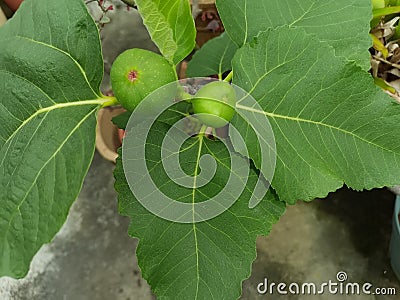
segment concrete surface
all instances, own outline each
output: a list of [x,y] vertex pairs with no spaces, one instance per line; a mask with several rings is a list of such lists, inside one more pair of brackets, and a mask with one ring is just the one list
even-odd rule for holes
[[[259,238],[257,243],[258,257],[253,265],[252,276],[244,284],[243,299],[265,299],[266,296],[258,296],[256,292],[257,284],[263,281],[266,276],[270,282],[299,283],[311,282],[320,283],[336,279],[336,273],[343,271],[349,276],[347,282],[362,283],[367,282],[372,283],[374,287],[396,287],[398,296],[372,296],[367,299],[400,299],[400,282],[391,270],[388,252],[391,233],[394,202],[394,195],[386,190],[377,190],[362,192],[356,192],[344,188],[331,194],[325,199],[319,199],[309,203],[300,202],[293,206],[288,207],[287,212],[275,226],[269,236]],[[365,295],[360,296],[330,295],[325,294],[313,296],[288,296],[272,295],[266,299],[321,299],[325,300],[334,299],[366,299]]]
[[[252,276],[243,285],[243,299],[324,299],[365,299],[365,296],[282,296],[276,295],[262,296],[257,294],[256,287],[266,277],[269,281],[291,283],[313,282],[317,283],[335,279],[338,271],[346,271],[351,282],[370,282],[379,287],[397,287],[398,296],[372,296],[367,299],[400,299],[400,284],[391,271],[387,255],[391,229],[391,221],[394,199],[394,195],[385,190],[358,193],[343,189],[322,200],[316,200],[311,203],[299,203],[288,208],[287,212],[273,229],[271,236],[259,238],[257,243],[258,257],[253,266]],[[114,180],[112,174],[114,165],[104,160],[96,153],[82,191],[72,208],[66,224],[50,244],[43,246],[32,262],[30,272],[26,278],[20,280],[0,278],[0,300],[110,300],[141,300],[154,299],[146,282],[142,279],[135,257],[136,241],[127,236],[128,219],[118,215],[116,195],[113,189]],[[127,11],[121,6],[111,14],[111,23],[106,25],[102,31],[102,38],[104,49],[106,75],[103,85],[103,92],[110,89],[107,73],[115,56],[124,50],[135,46],[155,50],[135,11]],[[131,33],[131,28],[135,28],[135,33]],[[92,6],[92,13],[96,13]]]

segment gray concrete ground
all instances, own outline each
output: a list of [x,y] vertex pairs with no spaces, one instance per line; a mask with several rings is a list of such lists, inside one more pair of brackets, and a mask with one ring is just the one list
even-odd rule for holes
[[[390,266],[388,251],[392,225],[391,223],[394,203],[394,195],[386,190],[375,190],[361,193],[342,188],[325,199],[314,200],[311,204],[302,202],[288,208],[286,213],[274,227],[271,234],[267,237],[259,237],[257,245],[258,257],[253,265],[252,276],[244,284],[243,299],[263,299],[256,295],[256,285],[266,277],[272,282],[298,283],[311,282],[320,283],[335,280],[338,272],[346,272],[348,276],[347,282],[361,283],[368,282],[372,283],[374,287],[396,287],[398,296],[371,296],[370,299],[400,299],[400,282],[395,276]],[[365,299],[367,296],[339,296],[325,294],[318,296],[284,296],[274,295],[266,298],[271,299],[324,299]]]
[[[299,283],[308,282],[324,282],[335,279],[340,270],[348,273],[348,282],[371,282],[377,287],[397,287],[397,296],[372,296],[368,299],[400,299],[400,282],[391,271],[387,254],[391,230],[391,219],[395,197],[385,189],[359,193],[343,189],[329,195],[328,199],[316,200],[311,203],[300,203],[290,207],[268,237],[260,237],[257,242],[258,257],[254,264],[251,277],[243,283],[243,299],[346,299],[365,299],[365,296],[330,296],[326,294],[317,296],[301,296],[257,295],[256,286],[266,278],[271,282]],[[116,195],[113,189],[114,180],[112,174],[114,165],[104,160],[96,153],[95,157],[85,181],[82,192],[72,208],[66,224],[50,244],[43,246],[32,262],[30,271],[26,278],[19,280],[8,278],[0,278],[0,300],[110,300],[145,300],[154,298],[146,282],[142,279],[135,257],[136,241],[128,237],[127,232],[129,220],[118,215]],[[117,54],[128,48],[137,47],[155,50],[134,11],[128,12],[121,8],[111,14],[112,23],[106,25],[102,33],[106,74]],[[110,88],[107,73],[103,85],[103,92]],[[135,28],[135,34],[131,34],[131,28]]]

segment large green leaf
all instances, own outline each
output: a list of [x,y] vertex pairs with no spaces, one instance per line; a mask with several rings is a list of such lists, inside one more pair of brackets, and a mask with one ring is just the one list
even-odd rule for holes
[[[370,66],[368,49],[372,43],[368,34],[372,15],[371,0],[303,0],[299,1],[291,0],[217,0],[217,7],[226,30],[232,39],[240,46],[249,41],[261,31],[284,25],[303,28],[308,33],[315,34],[321,41],[325,41],[336,49],[337,54],[356,61],[367,70]],[[286,48],[289,44],[279,44]]]
[[[131,192],[124,174],[138,171],[127,169],[119,159],[114,173],[116,180],[115,187],[118,193],[120,213],[131,217],[130,235],[140,239],[137,251],[138,262],[143,276],[151,286],[158,299],[235,299],[241,295],[241,282],[250,275],[251,265],[256,256],[255,241],[258,235],[267,234],[285,209],[283,203],[276,200],[272,190],[255,209],[249,209],[248,203],[258,177],[252,169],[244,190],[239,199],[225,212],[212,219],[196,223],[176,223],[161,218],[146,210]],[[190,138],[182,145],[179,155],[182,169],[191,177],[198,173],[200,156],[210,155],[216,159],[217,167],[214,177],[207,185],[197,188],[183,187],[173,182],[167,175],[163,167],[160,150],[165,134],[171,127],[168,123],[173,123],[181,116],[175,114],[176,120],[169,113],[169,122],[157,121],[153,126],[146,141],[146,157],[148,169],[152,178],[163,194],[186,203],[198,203],[211,198],[221,192],[230,175],[235,177],[240,175],[232,173],[229,152],[222,142],[210,140],[201,136]],[[248,161],[236,154],[232,154],[242,167],[248,166]],[[154,194],[149,194],[151,201],[163,201],[155,198]],[[137,180],[141,181],[144,174],[137,174]],[[196,187],[196,179],[193,177],[192,185]],[[130,138],[136,138],[137,129]],[[139,159],[136,154],[132,154],[135,159]]]
[[152,39],[157,46],[164,57],[172,63],[176,64],[183,60],[193,49],[195,45],[196,30],[191,15],[190,5],[188,0],[136,0],[135,2]]
[[228,35],[224,32],[221,36],[214,38],[210,40],[199,50],[195,53],[193,57],[188,64],[187,73],[187,77],[196,77],[209,76],[217,74],[221,77],[224,72],[231,69],[231,61],[238,48],[236,44],[232,41]]
[[93,155],[97,107],[104,101],[99,96],[99,87],[102,76],[103,65],[99,37],[96,26],[81,0],[58,1],[48,0],[26,0],[12,19],[0,29],[0,121],[1,125],[0,142],[0,276],[22,277],[27,273],[32,257],[43,244],[49,242],[64,222],[70,207],[80,190]]
[[[400,180],[400,106],[387,95],[374,85],[372,77],[356,65],[336,56],[334,50],[301,29],[285,27],[274,30],[269,30],[259,35],[256,40],[240,49],[233,59],[234,83],[246,90],[257,100],[262,111],[246,104],[246,97],[240,100],[237,106],[238,112],[247,112],[266,115],[269,119],[274,130],[277,147],[277,166],[272,184],[281,198],[292,203],[297,199],[310,200],[316,197],[321,197],[345,184],[353,189],[360,190],[397,184]],[[259,168],[263,168],[253,145],[257,143],[255,135],[248,134],[251,128],[238,116],[233,122],[242,134],[247,134],[247,142],[251,157]]]

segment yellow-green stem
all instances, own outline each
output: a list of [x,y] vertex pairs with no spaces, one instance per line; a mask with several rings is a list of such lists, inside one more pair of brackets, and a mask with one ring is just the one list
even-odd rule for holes
[[202,137],[204,136],[206,132],[208,127],[206,126],[208,125],[202,125],[202,126],[199,132],[199,136],[203,136]]
[[230,71],[230,72],[226,77],[224,80],[224,81],[229,82],[232,80],[233,76],[233,71]]
[[105,101],[103,102],[102,102],[101,106],[102,108],[111,106],[115,105],[119,103],[116,97],[112,96],[104,96],[103,94],[103,98],[101,100]]
[[381,17],[384,16],[392,14],[395,14],[400,12],[400,6],[389,6],[391,7],[387,7],[376,9],[373,10],[373,18]]

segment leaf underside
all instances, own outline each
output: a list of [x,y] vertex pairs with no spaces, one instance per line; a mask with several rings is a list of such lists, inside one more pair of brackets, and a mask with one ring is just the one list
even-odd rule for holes
[[26,0],[12,19],[7,22],[0,30],[0,122],[2,127],[0,137],[0,276],[22,277],[27,273],[31,259],[42,245],[50,241],[64,223],[70,207],[80,190],[94,152],[94,145],[97,105],[93,100],[98,98],[103,66],[99,37],[96,26],[81,0],[61,1],[44,0],[34,1]]
[[146,27],[153,41],[158,47],[163,56],[172,63],[176,65],[186,57],[193,49],[195,45],[196,29],[191,14],[189,1],[185,0],[136,0],[135,3]]
[[[255,241],[258,235],[267,234],[284,211],[284,206],[282,202],[277,201],[273,191],[269,191],[263,201],[254,209],[248,209],[248,203],[252,190],[258,177],[252,169],[247,185],[239,200],[224,213],[210,220],[192,224],[175,223],[160,218],[145,209],[135,198],[126,182],[121,159],[119,159],[114,173],[116,180],[115,187],[118,193],[120,213],[131,218],[130,235],[140,240],[137,250],[138,261],[144,277],[151,286],[158,299],[235,299],[241,295],[241,282],[250,275],[251,265],[256,256]],[[201,155],[210,154],[217,160],[217,170],[215,175],[207,185],[196,189],[179,186],[169,179],[162,166],[160,152],[160,147],[165,133],[171,127],[167,122],[157,121],[153,126],[146,143],[146,158],[150,174],[163,193],[182,202],[199,202],[209,199],[220,192],[231,172],[229,154],[223,143],[198,137],[189,138],[182,146],[180,156],[184,170],[188,175],[194,175],[197,163],[196,158],[200,148]],[[247,159],[237,157],[243,160],[242,165],[248,165]]]
[[[259,35],[253,43],[246,45],[237,52],[233,60],[234,77],[233,82],[248,91],[257,101],[263,110],[254,110],[246,104],[246,99],[238,101],[238,110],[252,111],[256,114],[266,114],[274,130],[277,147],[277,165],[272,185],[282,200],[293,203],[297,200],[311,200],[317,197],[322,197],[345,184],[351,188],[358,190],[397,184],[400,178],[400,106],[391,98],[374,85],[372,77],[355,64],[335,56],[334,50],[299,28],[282,27],[275,30],[269,30]],[[257,167],[263,170],[255,145],[257,141],[250,127],[238,116],[233,123],[245,137],[250,154]]]

